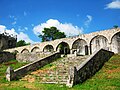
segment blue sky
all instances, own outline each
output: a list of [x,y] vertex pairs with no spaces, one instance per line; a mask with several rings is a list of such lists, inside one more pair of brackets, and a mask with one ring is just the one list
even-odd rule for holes
[[106,29],[113,28],[114,25],[116,25],[120,26],[120,0],[0,0],[0,31],[2,34],[3,30],[5,30],[9,33],[15,34],[18,35],[18,40],[23,39],[27,42],[31,42],[32,43],[36,42],[40,42],[40,38],[39,40],[38,36],[42,31],[44,27],[56,26],[60,31],[64,31],[65,32],[67,36],[72,36],[77,35],[80,33],[88,33]]

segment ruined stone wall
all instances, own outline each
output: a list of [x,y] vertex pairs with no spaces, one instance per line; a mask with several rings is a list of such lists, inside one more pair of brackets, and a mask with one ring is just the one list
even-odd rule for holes
[[17,38],[9,35],[7,35],[3,33],[4,34],[0,34],[0,50],[9,49],[10,48],[14,48],[16,46]]
[[0,52],[0,63],[6,62],[10,60],[15,59],[15,55],[11,53],[7,52]]

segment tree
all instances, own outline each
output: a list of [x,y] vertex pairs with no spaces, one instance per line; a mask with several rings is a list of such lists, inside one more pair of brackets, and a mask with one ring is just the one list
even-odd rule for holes
[[16,47],[24,46],[29,45],[31,44],[29,43],[27,43],[23,40],[21,40],[16,43]]
[[118,28],[118,25],[115,25],[112,27],[117,28]]
[[48,28],[44,28],[43,32],[42,30],[43,36],[41,33],[38,37],[42,38],[42,42],[47,41],[55,40],[56,39],[65,38],[66,36],[64,32],[60,32],[56,27],[52,27]]

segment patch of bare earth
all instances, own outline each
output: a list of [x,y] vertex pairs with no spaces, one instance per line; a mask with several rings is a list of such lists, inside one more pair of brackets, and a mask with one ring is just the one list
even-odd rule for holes
[[113,73],[120,72],[120,68],[115,68],[117,69],[108,70],[107,73],[109,74]]
[[20,80],[25,81],[27,81],[31,83],[35,81],[35,78],[31,75],[26,75],[25,77]]

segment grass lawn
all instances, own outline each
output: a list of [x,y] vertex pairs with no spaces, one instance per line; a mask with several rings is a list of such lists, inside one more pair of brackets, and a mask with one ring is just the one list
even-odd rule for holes
[[120,90],[120,55],[115,55],[107,62],[106,62],[102,69],[98,72],[91,78],[85,81],[84,83],[73,86],[75,87],[69,88],[64,85],[50,84],[41,84],[38,82],[31,83],[26,81],[13,81],[9,82],[5,80],[5,73],[6,69],[10,63],[14,68],[15,69],[23,65],[25,63],[19,63],[14,60],[6,63],[0,64],[0,90]]

